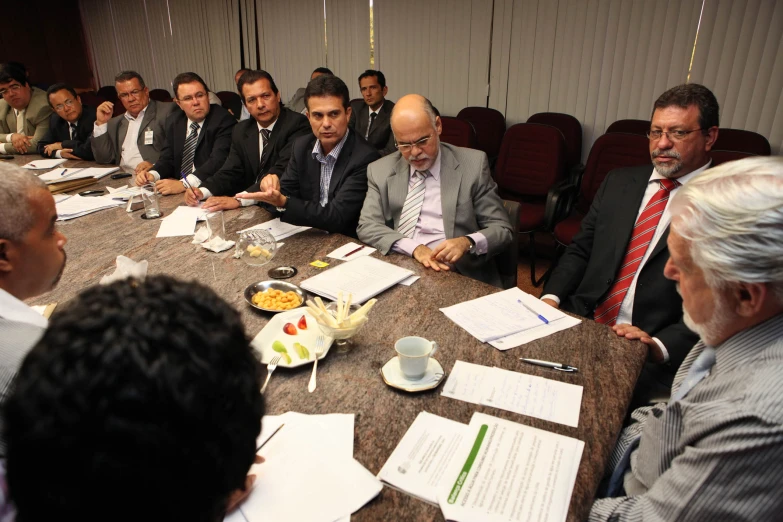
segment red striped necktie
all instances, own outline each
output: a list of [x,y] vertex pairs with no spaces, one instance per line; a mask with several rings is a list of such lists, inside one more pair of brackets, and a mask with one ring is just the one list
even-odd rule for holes
[[633,230],[632,235],[614,282],[606,294],[605,299],[596,307],[594,318],[596,322],[613,326],[616,322],[623,301],[644,258],[646,252],[655,234],[656,229],[664,211],[671,192],[681,184],[677,180],[662,179],[658,181],[660,187],[650,200],[638,218]]

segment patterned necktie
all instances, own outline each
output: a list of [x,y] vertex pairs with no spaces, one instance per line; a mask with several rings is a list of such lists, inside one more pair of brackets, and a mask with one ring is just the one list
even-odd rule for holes
[[195,151],[197,143],[198,131],[198,124],[194,122],[190,125],[191,132],[187,137],[184,146],[181,167],[181,172],[186,176],[192,173]]
[[24,135],[24,126],[25,114],[25,110],[22,110],[17,112],[16,120],[16,124],[17,128],[16,132]]
[[405,237],[412,238],[423,205],[425,190],[424,180],[430,172],[428,171],[415,171],[413,175],[414,179],[414,183],[409,189],[401,213],[397,230]]
[[677,180],[663,179],[658,181],[661,187],[651,198],[635,224],[627,250],[613,284],[608,291],[604,300],[595,309],[594,318],[596,322],[613,326],[616,322],[623,301],[634,279],[636,273],[655,234],[657,226],[666,207],[670,194],[680,184]]
[[376,117],[377,117],[377,113],[373,112],[370,115],[370,119],[368,127],[366,132],[365,139],[369,138],[368,137]]
[[74,123],[69,123],[69,125],[70,139],[73,140],[75,135],[76,135],[76,124]]
[[260,133],[262,137],[262,150],[260,158],[260,162],[263,167],[265,159],[268,155],[268,147],[267,147],[271,133],[271,131],[267,129],[261,129]]

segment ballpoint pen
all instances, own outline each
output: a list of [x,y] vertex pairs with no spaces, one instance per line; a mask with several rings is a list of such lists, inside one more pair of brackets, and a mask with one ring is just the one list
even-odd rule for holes
[[281,428],[283,428],[285,424],[284,423],[274,430],[274,432],[257,448],[257,452],[265,445],[279,432]]
[[66,168],[67,169],[63,169],[61,173],[58,175],[62,176],[66,175],[68,169]]
[[344,258],[348,257],[358,252],[364,248],[365,248],[365,245],[363,245],[359,247],[342,256]]
[[521,361],[531,364],[535,365],[554,369],[559,371],[568,372],[577,372],[579,368],[565,364],[557,363],[541,360],[524,358],[520,358]]
[[541,315],[535,310],[523,302],[519,299],[517,301],[524,307],[529,311],[535,315],[542,321],[546,324],[549,324],[549,322],[545,317]]

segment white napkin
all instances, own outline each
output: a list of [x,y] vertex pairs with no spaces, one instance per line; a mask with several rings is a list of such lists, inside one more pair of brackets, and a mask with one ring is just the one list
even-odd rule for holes
[[235,241],[228,241],[218,237],[213,238],[213,239],[200,244],[204,248],[214,252],[221,252],[227,250],[235,245]]
[[197,231],[194,236],[192,243],[195,244],[200,244],[207,240],[209,236],[209,231],[208,227],[204,226]]
[[144,260],[140,262],[136,262],[127,257],[121,255],[116,258],[117,269],[112,274],[105,276],[100,280],[100,284],[107,285],[113,282],[131,277],[144,280],[146,276],[148,267],[148,261]]

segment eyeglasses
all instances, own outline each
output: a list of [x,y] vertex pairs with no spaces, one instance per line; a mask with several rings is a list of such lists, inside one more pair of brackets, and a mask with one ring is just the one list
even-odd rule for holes
[[18,84],[13,84],[6,89],[0,90],[0,98],[3,98],[6,93],[11,92],[15,93],[22,89],[22,85]]
[[665,132],[660,130],[652,130],[647,133],[647,137],[652,141],[656,141],[660,140],[663,135],[666,135],[667,139],[674,141],[681,141],[685,139],[690,133],[698,131],[704,129],[700,128],[690,130],[677,130]]
[[138,98],[141,93],[144,91],[140,89],[136,89],[127,93],[121,93],[117,96],[121,99],[124,100],[128,99],[132,96],[134,98]]
[[67,99],[63,104],[59,104],[54,106],[55,111],[61,111],[66,107],[72,107],[75,105],[76,101],[75,99]]
[[396,143],[395,145],[397,149],[401,152],[408,152],[415,146],[422,149],[433,136],[434,135],[430,135],[420,139],[412,143]]
[[202,101],[206,96],[207,98],[207,94],[203,92],[197,92],[195,95],[191,96],[186,96],[180,99],[179,101],[187,103],[191,103],[195,99],[199,101]]

